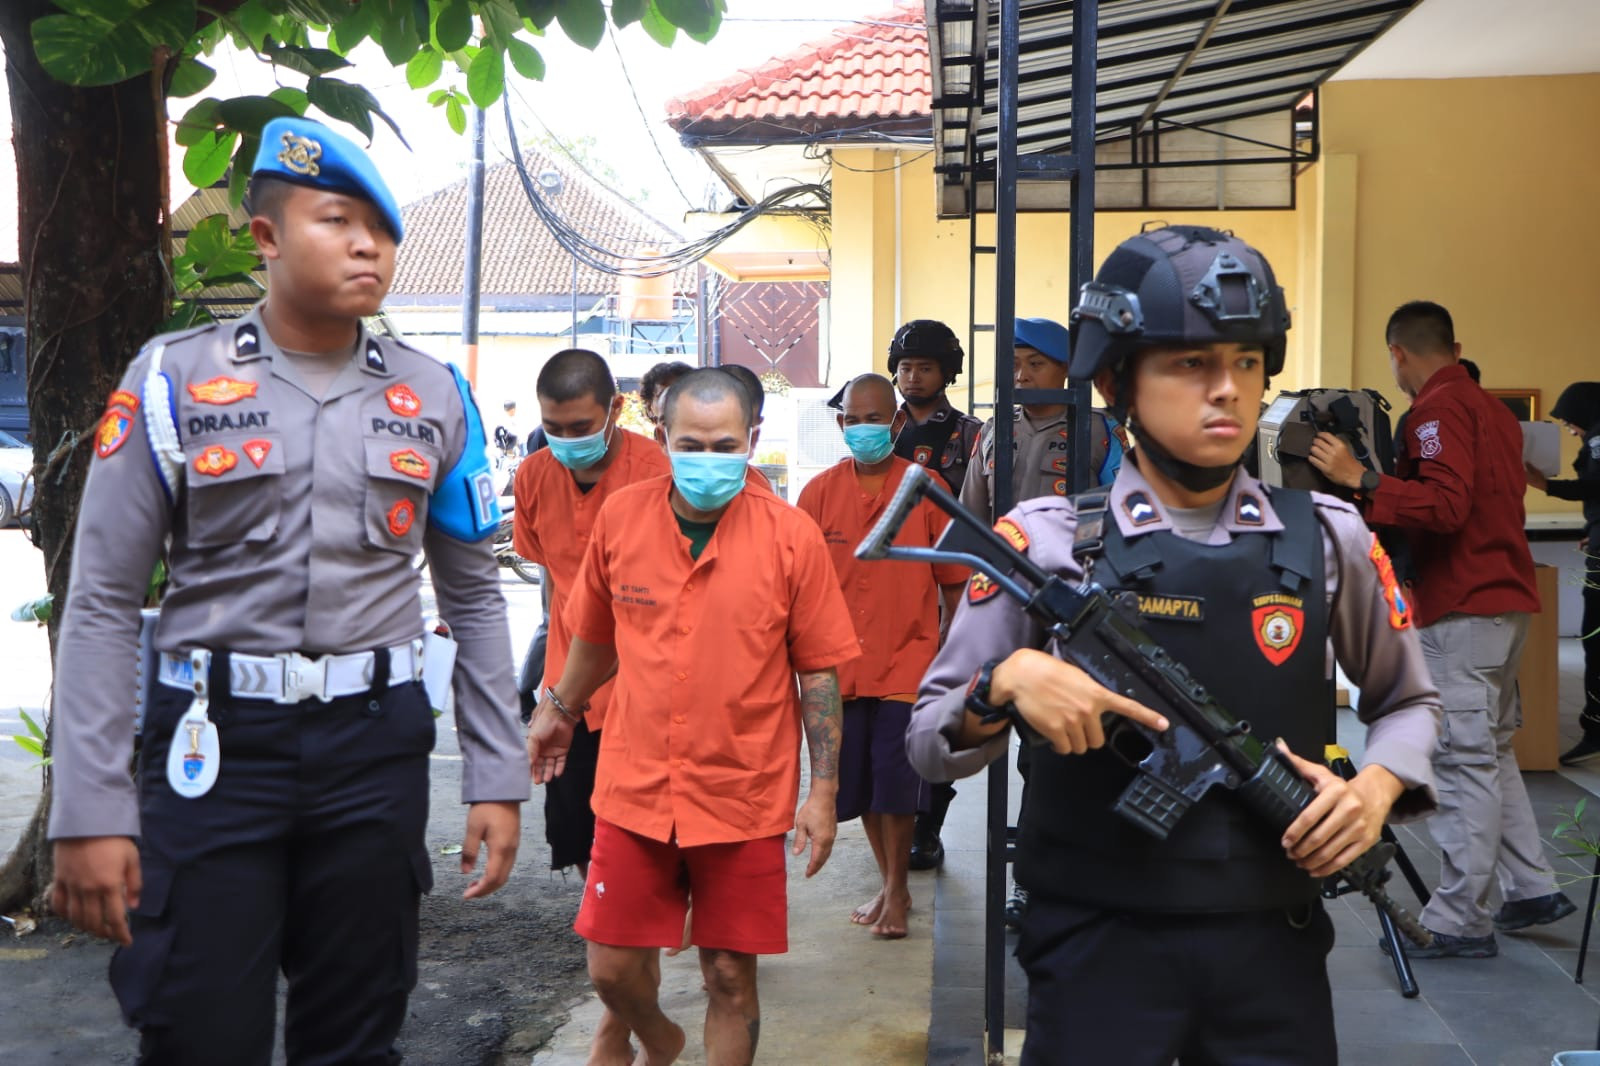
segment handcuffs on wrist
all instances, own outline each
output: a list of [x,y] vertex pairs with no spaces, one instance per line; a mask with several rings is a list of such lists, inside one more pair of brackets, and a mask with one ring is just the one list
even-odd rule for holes
[[544,691],[545,698],[549,700],[551,704],[562,718],[575,725],[581,722],[583,715],[590,709],[590,705],[587,701],[575,713],[571,712],[557,694],[552,686],[547,686]]

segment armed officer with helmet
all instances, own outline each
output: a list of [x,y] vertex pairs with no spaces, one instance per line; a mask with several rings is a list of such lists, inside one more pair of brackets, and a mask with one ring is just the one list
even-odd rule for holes
[[[954,332],[940,320],[916,319],[902,325],[892,339],[888,353],[889,374],[904,399],[900,409],[908,416],[894,443],[894,454],[939,473],[953,494],[960,494],[984,424],[976,418],[953,407],[946,393],[964,367],[964,353]],[[945,780],[931,786],[930,809],[916,815],[909,864],[910,870],[931,870],[943,864],[942,826],[957,790]],[[843,388],[834,403],[842,411]]]
[[[1405,602],[1381,550],[1353,507],[1329,496],[1269,488],[1240,468],[1269,376],[1283,369],[1288,312],[1267,260],[1236,237],[1207,227],[1155,228],[1121,243],[1080,295],[1072,376],[1089,375],[1137,442],[1108,490],[1023,502],[998,527],[1041,567],[1075,584],[1087,577],[1118,594],[1143,627],[1258,736],[1281,739],[1317,798],[1282,835],[1266,831],[1233,794],[1215,787],[1188,812],[1164,842],[1144,834],[1110,810],[1134,771],[1105,747],[1106,715],[1120,715],[1163,731],[1162,715],[1102,686],[1052,653],[1042,630],[990,581],[974,578],[922,689],[907,739],[913,765],[927,778],[970,776],[1007,750],[1011,719],[1025,720],[1049,745],[1036,750],[1019,840],[1018,875],[1033,893],[1016,952],[1030,982],[1024,1066],[1063,1062],[1146,1064],[1217,1062],[1334,1063],[1337,1056],[1325,956],[1334,938],[1317,883],[1372,846],[1386,817],[1423,815],[1435,807],[1430,758],[1440,709]],[[1332,716],[1325,648],[1328,642],[1363,695],[1360,714],[1368,729],[1363,769],[1348,783],[1320,763]]]
[[[458,642],[453,686],[468,813],[460,869],[468,874],[487,844],[486,870],[463,894],[482,898],[504,884],[518,847],[520,805],[530,790],[517,721],[506,613],[489,541],[499,518],[480,415],[460,372],[363,326],[387,294],[403,224],[397,205],[370,161],[355,145],[317,123],[296,117],[266,124],[250,184],[251,230],[268,270],[269,295],[243,319],[154,338],[139,354],[107,404],[85,488],[56,665],[52,907],[85,931],[118,941],[109,977],[128,1023],[141,1029],[141,1064],[268,1064],[272,1055],[278,971],[289,979],[284,1046],[290,1066],[391,1063],[417,966],[419,899],[433,879],[427,846],[428,767],[437,729],[423,681],[423,620],[415,554],[427,552],[440,612]],[[165,552],[171,576],[155,638],[159,661],[147,695],[137,782],[129,774],[140,612],[152,567]]]

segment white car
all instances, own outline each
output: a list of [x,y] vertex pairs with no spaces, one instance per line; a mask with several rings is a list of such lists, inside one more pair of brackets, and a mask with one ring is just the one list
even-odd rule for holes
[[30,475],[33,464],[33,447],[10,434],[0,430],[0,527],[9,525],[16,521],[19,512],[25,512],[31,507],[33,495],[33,480]]

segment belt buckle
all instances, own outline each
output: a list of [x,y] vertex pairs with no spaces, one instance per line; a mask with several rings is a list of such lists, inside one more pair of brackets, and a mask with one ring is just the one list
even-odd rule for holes
[[274,698],[274,702],[284,704],[294,704],[313,698],[325,704],[330,701],[327,691],[327,670],[329,657],[308,658],[297,652],[277,654],[283,673],[282,695]]

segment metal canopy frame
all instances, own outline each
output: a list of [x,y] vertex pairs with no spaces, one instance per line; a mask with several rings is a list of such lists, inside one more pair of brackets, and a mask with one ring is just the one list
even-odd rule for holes
[[[1033,197],[1035,208],[1070,211],[1068,267],[1071,294],[1093,276],[1096,171],[1204,165],[1231,166],[1286,163],[1295,168],[1316,160],[1319,130],[1315,110],[1300,121],[1294,109],[1349,60],[1420,2],[1413,0],[926,0],[934,99],[934,140],[941,215],[969,220],[969,407],[974,405],[975,335],[993,334],[996,396],[994,502],[997,515],[1011,509],[1014,420],[1019,403],[1066,404],[1071,442],[1069,486],[1074,494],[1089,488],[1090,382],[1072,382],[1063,390],[1015,390],[1012,377],[1019,194],[1031,184],[1055,189],[1055,196]],[[1006,864],[1013,850],[1007,819],[1008,767],[999,759],[988,768],[984,1022],[986,1061],[1003,1063]],[[1291,137],[1285,146],[1244,138],[1254,149],[1240,158],[1162,160],[1159,151],[1162,126],[1191,129],[1276,112],[1289,114]],[[978,259],[994,258],[995,311],[992,323],[977,322]],[[994,244],[980,245],[976,218],[989,209],[996,215]],[[1126,141],[1127,163],[1106,158],[1105,145]],[[1311,149],[1299,149],[1302,128]]]

